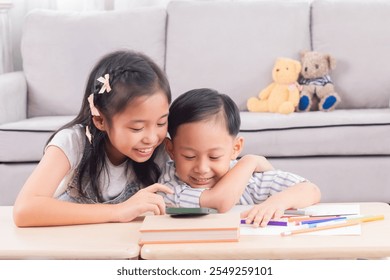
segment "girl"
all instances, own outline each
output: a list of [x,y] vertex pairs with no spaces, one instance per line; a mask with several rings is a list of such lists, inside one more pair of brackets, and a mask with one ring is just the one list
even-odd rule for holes
[[89,77],[80,111],[75,119],[58,130],[48,141],[41,161],[25,183],[14,205],[14,221],[17,226],[44,226],[112,222],[128,222],[148,210],[158,214],[166,213],[163,198],[154,192],[172,192],[166,187],[155,183],[160,175],[159,163],[164,161],[164,153],[161,144],[166,136],[168,112],[171,96],[169,84],[162,70],[147,56],[130,51],[117,51],[102,58],[93,69]]
[[244,139],[238,135],[241,123],[239,110],[231,98],[212,89],[195,89],[181,95],[172,103],[168,120],[168,128],[170,139],[166,139],[166,148],[173,161],[167,162],[159,182],[171,187],[174,192],[170,194],[163,194],[166,203],[173,206],[190,207],[208,207],[215,208],[224,213],[236,204],[251,205],[256,205],[241,215],[249,224],[265,226],[271,218],[280,218],[287,208],[301,208],[320,202],[320,192],[317,186],[298,175],[274,169],[267,159],[261,156],[253,155],[245,155],[238,162],[236,159],[242,150]]

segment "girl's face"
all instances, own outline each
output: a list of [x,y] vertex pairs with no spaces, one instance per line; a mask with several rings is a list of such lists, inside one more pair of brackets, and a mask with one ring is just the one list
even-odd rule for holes
[[118,165],[125,161],[127,157],[137,162],[145,162],[151,157],[154,151],[163,141],[167,134],[167,121],[169,109],[169,104],[166,96],[162,91],[158,91],[150,96],[144,96],[138,97],[128,104],[127,108],[121,113],[114,115],[109,128],[106,121],[105,129],[110,140],[106,148],[107,156],[114,165]]
[[173,141],[167,139],[166,146],[168,153],[175,162],[177,176],[184,182],[194,188],[211,188],[227,173],[230,168],[230,161],[236,158],[241,150],[243,141],[241,137],[234,138],[228,133],[225,123],[217,119],[184,124],[179,126]]

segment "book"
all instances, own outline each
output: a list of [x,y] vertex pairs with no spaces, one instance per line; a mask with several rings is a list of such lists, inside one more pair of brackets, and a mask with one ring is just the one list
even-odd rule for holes
[[188,217],[174,217],[167,215],[156,215],[146,216],[140,228],[140,237],[139,244],[153,244],[176,243],[187,243],[210,242],[237,242],[239,239],[239,232],[240,218],[239,213],[224,213],[222,214],[213,214]]

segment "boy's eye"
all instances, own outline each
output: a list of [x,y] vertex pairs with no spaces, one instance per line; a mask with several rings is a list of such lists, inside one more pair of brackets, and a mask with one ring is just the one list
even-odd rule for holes
[[190,160],[195,158],[195,156],[192,156],[182,155],[184,158]]
[[139,132],[143,130],[143,128],[130,128],[130,130],[132,130],[134,132]]
[[158,123],[157,125],[160,127],[162,127],[166,125],[168,123],[166,122],[162,123]]

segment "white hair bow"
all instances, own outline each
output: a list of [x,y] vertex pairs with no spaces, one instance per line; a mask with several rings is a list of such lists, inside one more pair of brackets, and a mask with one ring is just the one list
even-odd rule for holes
[[105,74],[104,77],[99,77],[97,80],[102,83],[103,83],[103,84],[99,92],[99,94],[101,94],[105,92],[105,90],[108,94],[111,90],[111,88],[109,82],[109,74]]

